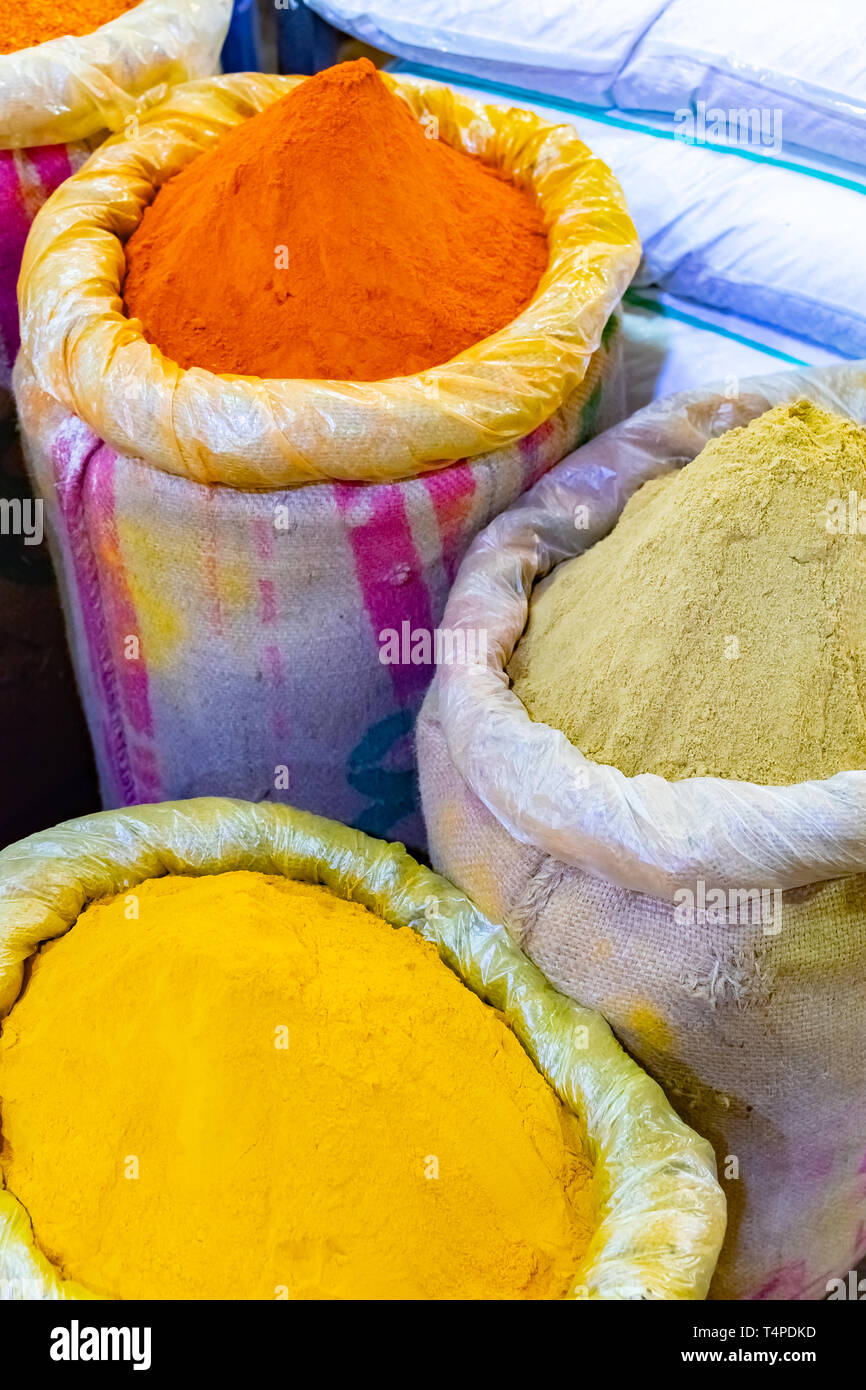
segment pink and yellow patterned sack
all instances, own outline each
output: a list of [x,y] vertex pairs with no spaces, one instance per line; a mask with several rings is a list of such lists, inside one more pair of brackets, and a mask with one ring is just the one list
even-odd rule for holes
[[18,400],[36,487],[45,502],[76,671],[94,745],[104,805],[111,807],[211,794],[283,800],[419,847],[425,838],[416,808],[413,729],[433,668],[429,661],[382,664],[380,633],[394,630],[402,644],[437,628],[458,563],[474,535],[537,479],[581,437],[621,413],[621,383],[614,359],[616,319],[606,341],[568,405],[523,441],[493,454],[414,479],[388,484],[327,483],[285,491],[243,492],[162,473],[111,448],[39,389],[18,377]]
[[[144,0],[133,10],[83,38],[65,37],[0,57],[0,499],[7,510],[30,502],[20,457],[11,382],[19,341],[17,285],[26,238],[33,220],[50,195],[84,162],[110,131],[130,126],[140,111],[164,95],[170,84],[214,71],[231,13],[231,0]],[[59,602],[45,548],[6,531],[0,537],[0,721],[9,751],[0,768],[0,845],[59,819],[93,808],[96,795],[91,752],[66,650]]]
[[18,340],[16,289],[23,248],[31,222],[47,198],[110,132],[128,127],[140,111],[164,96],[171,85],[215,71],[231,14],[231,0],[142,0],[138,6],[86,36],[55,39],[32,48],[0,56],[0,394],[9,389]]
[[18,318],[17,283],[25,243],[33,219],[50,194],[84,162],[90,152],[90,145],[85,142],[0,151],[0,414],[8,414],[12,409],[11,390],[12,370],[20,342]]
[[435,115],[439,137],[491,161],[533,191],[549,227],[551,261],[533,300],[512,324],[443,365],[420,374],[372,383],[272,380],[182,370],[153,347],[121,310],[122,245],[163,180],[303,79],[247,74],[188,84],[142,117],[138,135],[108,141],[53,198],[34,224],[21,276],[22,349],[16,369],[16,390],[29,465],[46,509],[77,673],[108,807],[212,793],[284,800],[379,834],[424,843],[414,786],[413,722],[433,670],[437,627],[455,570],[472,536],[570,449],[622,413],[617,305],[640,257],[637,239],[616,179],[567,126],[551,126],[528,112],[479,106],[435,85],[384,77],[419,121]]

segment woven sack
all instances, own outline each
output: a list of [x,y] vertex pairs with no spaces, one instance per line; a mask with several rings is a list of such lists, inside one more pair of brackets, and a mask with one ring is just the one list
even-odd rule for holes
[[104,802],[110,806],[210,793],[290,800],[372,831],[424,843],[415,801],[411,727],[432,672],[429,662],[381,661],[383,632],[434,633],[457,564],[475,533],[576,444],[622,413],[616,306],[638,260],[639,247],[617,182],[568,126],[551,126],[528,112],[469,103],[440,86],[384,78],[420,120],[435,117],[440,138],[506,170],[537,199],[548,225],[551,259],[534,298],[513,323],[436,369],[376,383],[270,380],[179,369],[122,312],[123,244],[161,183],[236,126],[304,80],[249,74],[189,84],[142,118],[138,136],[108,141],[42,210],[29,239],[21,281],[23,341],[15,383],[28,459],[54,544],[75,665],[97,756]]
[[[495,920],[501,920],[558,989],[603,1013],[629,1051],[659,1080],[684,1119],[713,1141],[729,1206],[729,1231],[711,1293],[720,1298],[823,1298],[830,1278],[848,1274],[866,1250],[866,811],[866,770],[787,787],[766,787],[714,778],[629,777],[588,760],[558,731],[530,719],[503,670],[525,626],[531,585],[559,563],[606,534],[640,483],[694,459],[707,440],[783,402],[805,398],[866,421],[866,373],[860,365],[742,381],[735,396],[710,388],[659,401],[567,458],[476,540],[459,574],[443,619],[450,628],[487,631],[487,664],[441,667],[418,720],[419,770],[432,862]],[[590,518],[589,530],[576,528],[577,515]]]

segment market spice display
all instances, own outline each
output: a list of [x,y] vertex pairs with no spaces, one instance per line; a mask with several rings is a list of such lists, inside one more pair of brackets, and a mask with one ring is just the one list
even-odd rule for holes
[[555,1298],[566,1294],[591,1233],[590,1169],[575,1117],[562,1106],[500,1016],[466,988],[427,942],[320,887],[241,871],[198,878],[168,875],[89,906],[66,935],[42,948],[0,1035],[2,1176],[32,1217],[37,1243],[65,1275],[100,1293],[127,1298]]
[[62,0],[62,4],[56,0],[0,0],[0,54],[9,54],[66,35],[81,37],[88,34],[136,6],[140,0]]
[[610,535],[555,570],[532,597],[528,626],[508,666],[514,691],[534,719],[560,729],[587,757],[628,774],[655,773],[669,779],[711,775],[768,785],[826,778],[842,770],[866,768],[866,542],[850,524],[850,497],[866,497],[866,429],[802,400],[778,408],[708,443],[692,464],[645,484],[629,502]]
[[542,215],[529,194],[496,171],[435,137],[387,87],[368,59],[325,70],[232,131],[163,186],[126,245],[128,271],[123,292],[127,313],[141,321],[147,339],[178,365],[260,377],[370,381],[411,374],[439,365],[513,321],[530,300],[547,265],[549,251]]

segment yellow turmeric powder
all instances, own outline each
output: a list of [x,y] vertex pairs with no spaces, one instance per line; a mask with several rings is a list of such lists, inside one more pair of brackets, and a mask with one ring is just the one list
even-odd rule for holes
[[443,963],[431,944],[320,887],[240,870],[201,878],[165,876],[89,906],[65,936],[41,949],[0,1037],[2,1176],[32,1217],[37,1244],[64,1274],[107,1296],[127,1298],[556,1298],[566,1293],[591,1232],[590,1170],[575,1117],[562,1106],[499,1014],[482,1003]]

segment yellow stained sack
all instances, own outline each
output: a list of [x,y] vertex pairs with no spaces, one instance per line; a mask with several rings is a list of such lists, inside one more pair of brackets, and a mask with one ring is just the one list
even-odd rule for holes
[[436,84],[382,75],[418,118],[436,117],[440,139],[499,168],[532,193],[543,211],[550,242],[550,263],[530,304],[512,323],[444,364],[419,374],[372,383],[258,378],[182,369],[145,340],[140,324],[123,313],[124,245],[162,184],[227,132],[291,90],[304,78],[246,74],[192,82],[140,117],[138,134],[110,139],[48,202],[31,229],[18,288],[23,340],[18,381],[29,378],[114,448],[176,475],[255,490],[327,480],[391,481],[508,446],[548,420],[578,388],[639,258],[639,244],[618,181],[568,125],[551,125],[528,111],[481,105]]
[[[725,1199],[716,1179],[712,1148],[676,1117],[660,1088],[622,1051],[602,1018],[558,994],[500,927],[489,923],[455,887],[415,862],[399,844],[387,844],[332,822],[276,804],[206,798],[102,813],[65,823],[0,852],[0,1018],[10,1011],[22,986],[25,962],[42,941],[63,935],[90,901],[164,874],[209,874],[245,869],[319,884],[360,903],[395,926],[410,927],[428,940],[471,990],[501,1012],[563,1103],[578,1115],[594,1171],[593,1194],[599,1220],[596,1232],[574,1275],[569,1297],[585,1299],[703,1299],[725,1234]],[[64,1283],[33,1244],[29,1220],[11,1192],[0,1192],[0,1298],[77,1298],[90,1296],[81,1286]]]
[[83,36],[65,36],[0,57],[0,150],[84,140],[106,130],[119,131],[131,115],[165,96],[171,86],[215,71],[232,12],[232,0],[142,0],[136,7]]

